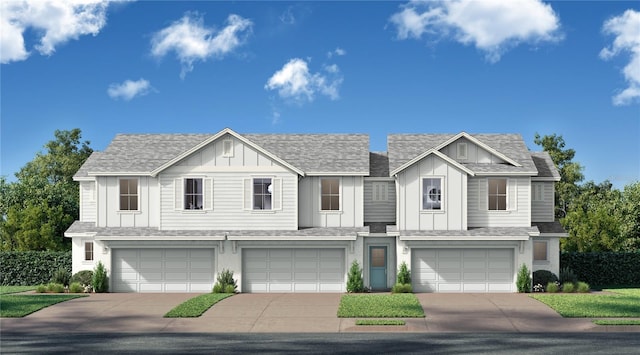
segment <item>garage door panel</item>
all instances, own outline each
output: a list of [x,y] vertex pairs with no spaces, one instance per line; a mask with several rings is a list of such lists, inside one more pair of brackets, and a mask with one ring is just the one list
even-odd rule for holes
[[269,263],[269,268],[274,269],[291,269],[292,265],[293,264],[291,260],[271,260]]
[[466,281],[481,281],[485,280],[487,276],[486,273],[482,272],[465,272],[463,275],[463,279]]
[[269,275],[270,280],[283,281],[291,281],[293,280],[293,276],[291,272],[270,272]]
[[487,284],[485,283],[470,283],[468,282],[463,284],[463,292],[487,292]]
[[[162,272],[158,272],[157,270],[147,271],[142,270],[137,273],[137,280],[142,282],[147,281],[162,281],[163,277],[163,276]],[[132,280],[134,279],[129,279]]]
[[179,261],[166,261],[165,264],[165,268],[168,269],[187,269],[188,267],[188,262],[185,260],[181,260]]
[[265,260],[246,260],[246,262],[245,267],[252,270],[259,269],[267,269],[267,261]]
[[313,249],[299,249],[294,251],[295,257],[296,258],[317,258],[318,254],[318,251]]
[[272,258],[283,258],[290,259],[293,255],[294,250],[286,249],[269,249],[269,256]]
[[342,273],[340,272],[320,272],[319,275],[319,279],[322,281],[340,281],[344,278]]
[[437,288],[438,292],[460,292],[462,291],[460,283],[441,283],[440,285],[439,283]]
[[167,249],[169,250],[165,250],[165,257],[169,259],[170,258],[177,258],[184,259],[188,257],[190,253],[191,252],[185,249]]
[[162,261],[160,260],[141,260],[139,263],[138,268],[145,269],[162,269]]
[[489,272],[489,280],[496,281],[511,281],[512,277],[513,276],[509,273],[505,272]]
[[485,269],[487,265],[487,263],[483,260],[479,261],[473,260],[464,260],[463,263],[463,268],[466,269]]
[[294,264],[295,269],[316,269],[318,264],[317,261],[313,260],[296,260]]
[[315,272],[295,272],[294,275],[294,280],[297,281],[304,281],[315,280],[318,278],[318,274]]
[[269,292],[292,292],[293,290],[293,284],[291,283],[271,282],[269,285]]
[[163,249],[139,249],[139,254],[140,258],[158,258],[162,257],[163,253]]

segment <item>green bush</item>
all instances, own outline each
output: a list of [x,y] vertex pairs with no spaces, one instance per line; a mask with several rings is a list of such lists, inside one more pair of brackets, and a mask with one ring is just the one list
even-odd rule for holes
[[590,285],[584,282],[578,282],[577,285],[577,292],[582,293],[586,293],[590,292]]
[[559,284],[556,282],[549,282],[546,287],[546,292],[553,293],[557,293],[559,290]]
[[531,292],[531,287],[532,281],[530,272],[527,266],[523,263],[520,268],[518,272],[517,279],[516,283],[518,292],[521,293],[527,293]]
[[0,285],[23,286],[45,284],[49,283],[53,278],[55,271],[62,268],[70,272],[72,267],[72,262],[71,251],[20,251],[22,252],[14,251],[8,252],[4,251],[0,253]]
[[72,276],[70,282],[72,283],[76,282],[79,283],[84,286],[88,286],[92,285],[93,271],[89,270],[82,270]]
[[78,282],[72,282],[69,286],[69,292],[72,293],[83,293],[84,291],[84,287]]
[[583,281],[596,288],[603,286],[640,286],[640,251],[635,252],[593,252],[589,253],[571,252],[562,252],[560,258],[560,263],[561,267],[568,267],[572,269],[578,277],[579,280]]
[[233,276],[233,272],[227,269],[223,269],[217,276],[217,281],[213,288],[212,293],[233,293],[237,292],[237,285],[235,280]]
[[36,287],[36,292],[39,293],[45,293],[47,291],[47,287],[43,284],[41,284]]
[[567,293],[571,293],[575,292],[575,286],[573,283],[567,282],[563,284],[562,285],[562,292]]
[[560,271],[559,277],[559,281],[561,284],[570,283],[576,283],[578,280],[578,278],[574,272],[568,267],[563,267]]
[[410,284],[405,283],[405,284],[400,283],[396,283],[393,287],[391,292],[394,293],[412,293],[412,285]]
[[558,281],[558,278],[554,273],[547,270],[538,270],[533,272],[533,285],[541,285],[545,286],[551,283]]
[[57,283],[52,282],[47,285],[47,292],[56,293],[64,293],[65,290],[64,285]]
[[399,269],[397,277],[397,284],[407,284],[411,285],[411,274],[406,263],[407,262],[402,262]]
[[52,282],[64,285],[64,286],[68,286],[70,282],[71,274],[69,271],[63,268],[60,268],[55,271],[51,281]]
[[109,284],[107,273],[107,271],[102,263],[103,262],[98,262],[95,268],[93,273],[92,284],[93,290],[97,293],[104,293],[108,292]]
[[362,275],[362,270],[356,260],[354,260],[351,266],[349,271],[347,284],[346,286],[347,292],[354,293],[359,293],[365,291],[363,278]]

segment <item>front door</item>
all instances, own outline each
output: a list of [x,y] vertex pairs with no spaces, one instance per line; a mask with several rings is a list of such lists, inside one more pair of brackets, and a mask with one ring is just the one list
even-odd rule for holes
[[371,246],[370,249],[369,262],[370,260],[370,286],[372,290],[378,290],[387,289],[387,246]]

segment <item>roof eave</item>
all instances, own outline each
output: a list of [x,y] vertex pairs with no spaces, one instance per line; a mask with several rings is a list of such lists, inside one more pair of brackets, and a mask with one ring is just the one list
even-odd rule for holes
[[519,167],[523,166],[521,164],[510,158],[493,148],[487,145],[476,138],[467,133],[463,131],[442,143],[434,148],[432,149],[439,150],[447,146],[462,137],[464,137],[472,142],[477,145],[515,166]]
[[472,176],[476,175],[476,173],[463,165],[454,160],[442,153],[438,149],[432,148],[421,154],[416,157],[408,162],[393,170],[390,174],[390,176],[394,176],[423,159],[432,154],[437,156],[463,171]]

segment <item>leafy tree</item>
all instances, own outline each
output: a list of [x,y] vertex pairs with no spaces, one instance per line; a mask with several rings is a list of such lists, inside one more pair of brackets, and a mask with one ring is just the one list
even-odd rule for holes
[[626,186],[622,192],[621,201],[621,208],[622,222],[620,228],[621,234],[625,236],[623,250],[628,251],[640,251],[640,181],[635,182]]
[[544,151],[548,152],[560,174],[561,180],[555,184],[555,195],[556,217],[561,218],[566,216],[568,207],[574,198],[577,196],[579,187],[576,185],[584,179],[582,172],[583,168],[579,163],[573,161],[575,154],[575,149],[565,149],[565,142],[562,136],[554,134],[541,137],[537,132],[534,138],[534,143],[542,147]]
[[69,131],[57,129],[54,133],[55,139],[44,145],[45,152],[40,152],[16,174],[17,181],[9,184],[4,177],[0,178],[0,249],[5,250],[61,250],[70,248],[70,241],[63,237],[64,232],[79,216],[79,192],[78,183],[71,178],[92,152],[88,141],[81,142],[81,132],[78,128]]

